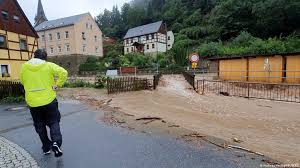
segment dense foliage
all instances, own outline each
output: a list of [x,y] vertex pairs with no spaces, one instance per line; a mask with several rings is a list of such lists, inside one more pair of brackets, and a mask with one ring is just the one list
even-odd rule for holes
[[299,36],[292,35],[287,37],[281,38],[273,37],[275,38],[269,38],[265,40],[258,38],[254,37],[250,34],[246,32],[242,32],[236,37],[229,41],[225,42],[220,41],[216,42],[210,42],[201,44],[196,50],[203,57],[207,56],[226,55],[244,55],[267,54],[271,54],[291,52],[300,52],[300,40]]
[[199,52],[201,56],[229,55],[258,54],[266,54],[290,52],[300,52],[300,0],[188,0],[132,0],[132,3],[126,3],[121,7],[114,6],[111,11],[106,9],[103,13],[96,17],[96,21],[106,36],[117,38],[121,42],[128,29],[137,26],[161,20],[164,20],[167,24],[169,29],[175,33],[175,43],[172,50],[156,57],[151,57],[140,54],[135,54],[123,55],[122,46],[118,45],[106,46],[107,52],[104,57],[97,61],[91,60],[81,66],[81,70],[101,70],[115,68],[118,66],[137,66],[140,68],[153,68],[159,64],[162,67],[173,67],[184,66],[188,64],[187,59],[189,52]]
[[105,35],[120,38],[124,36],[128,28],[160,20],[166,21],[170,29],[177,33],[186,35],[189,39],[200,40],[200,42],[206,41],[223,40],[227,40],[237,36],[242,31],[246,31],[256,37],[264,39],[271,37],[287,36],[294,32],[299,33],[300,25],[300,2],[296,0],[212,0],[134,0],[130,3],[125,3],[120,9],[115,5],[111,11],[106,10],[96,18],[97,22]]

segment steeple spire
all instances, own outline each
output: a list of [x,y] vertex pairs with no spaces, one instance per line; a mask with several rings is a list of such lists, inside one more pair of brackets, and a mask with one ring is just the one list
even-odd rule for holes
[[35,27],[42,23],[46,21],[48,21],[48,19],[46,17],[43,7],[41,0],[38,1],[38,6],[37,13],[35,17],[35,25],[34,25]]

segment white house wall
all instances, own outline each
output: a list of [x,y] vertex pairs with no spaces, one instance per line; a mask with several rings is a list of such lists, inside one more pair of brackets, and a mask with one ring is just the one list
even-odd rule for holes
[[[174,41],[174,35],[172,31],[169,31],[167,37],[165,34],[159,33],[155,33],[154,35],[154,39],[153,39],[151,34],[147,35],[144,35],[139,37],[135,37],[127,39],[124,40],[124,53],[126,54],[137,51],[135,50],[137,49],[133,46],[133,43],[137,42],[143,44],[144,44],[144,53],[147,54],[155,54],[158,52],[165,52],[170,49],[172,48]],[[168,40],[168,36],[170,36],[170,40]],[[152,46],[154,43],[155,47],[153,48]],[[147,45],[149,45],[149,50],[147,46]],[[148,35],[148,39],[147,41],[147,37]]]
[[168,50],[171,50],[175,41],[175,37],[173,32],[172,31],[168,31],[167,33],[168,39],[168,43],[167,41],[168,48],[167,46]]

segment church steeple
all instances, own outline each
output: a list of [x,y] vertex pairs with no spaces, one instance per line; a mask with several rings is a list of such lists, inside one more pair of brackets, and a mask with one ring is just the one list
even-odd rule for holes
[[38,6],[37,13],[35,17],[35,25],[34,25],[35,27],[42,23],[46,21],[48,21],[48,19],[46,17],[42,4],[41,0],[38,1]]

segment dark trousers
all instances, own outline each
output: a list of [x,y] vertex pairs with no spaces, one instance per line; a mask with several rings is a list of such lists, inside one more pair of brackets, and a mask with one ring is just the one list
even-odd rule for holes
[[[50,150],[54,142],[58,143],[59,148],[62,144],[62,135],[60,129],[60,122],[61,116],[58,107],[58,103],[56,99],[54,101],[47,105],[39,107],[36,107],[30,108],[30,110],[34,124],[35,129],[39,136],[43,145],[43,150],[46,151]],[[46,126],[48,126],[50,130],[50,134],[51,140],[49,139]]]

